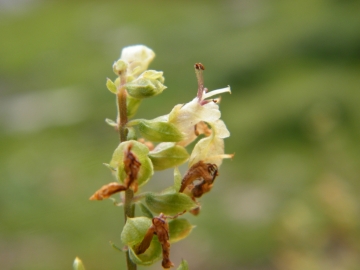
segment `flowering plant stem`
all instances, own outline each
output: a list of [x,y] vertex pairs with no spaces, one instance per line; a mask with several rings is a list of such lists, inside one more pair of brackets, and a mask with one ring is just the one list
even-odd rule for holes
[[[127,112],[127,105],[126,101],[127,93],[125,88],[126,80],[126,70],[119,74],[120,84],[117,90],[117,100],[118,118],[117,123],[118,121],[118,129],[120,138],[120,142],[126,141],[127,139],[126,125],[128,121]],[[125,191],[124,206],[124,220],[126,224],[127,217],[133,218],[135,214],[135,206],[132,202],[134,195],[133,189],[128,189]],[[137,266],[130,258],[129,251],[130,250],[126,251],[126,255],[127,269],[130,270],[137,270]]]

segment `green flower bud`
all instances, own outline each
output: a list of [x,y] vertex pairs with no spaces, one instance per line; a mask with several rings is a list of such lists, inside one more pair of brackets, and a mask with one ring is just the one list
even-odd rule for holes
[[128,63],[125,61],[120,59],[114,63],[113,66],[113,70],[116,75],[120,75],[122,72],[126,71],[127,67],[128,67]]
[[163,72],[161,71],[152,70],[148,70],[144,72],[140,75],[144,78],[155,80],[157,80],[162,83],[164,83],[165,78],[163,76]]
[[159,80],[146,78],[142,77],[140,77],[135,80],[127,83],[125,87],[127,90],[129,95],[137,99],[141,99],[150,97],[155,96],[163,92],[163,90],[167,88],[167,87],[162,84]]

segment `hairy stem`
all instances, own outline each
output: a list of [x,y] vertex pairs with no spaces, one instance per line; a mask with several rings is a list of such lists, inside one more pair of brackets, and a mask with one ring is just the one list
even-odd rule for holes
[[[127,140],[126,125],[128,121],[127,112],[127,102],[126,104],[127,93],[125,88],[126,80],[126,72],[119,73],[120,84],[117,90],[117,97],[118,115],[118,119],[117,121],[119,134],[120,138],[120,142],[123,142]],[[125,224],[128,217],[132,218],[135,214],[135,206],[132,201],[134,196],[134,192],[130,188],[125,191],[124,210],[124,216]],[[129,253],[129,249],[126,253],[127,270],[137,270],[137,265],[131,261]]]

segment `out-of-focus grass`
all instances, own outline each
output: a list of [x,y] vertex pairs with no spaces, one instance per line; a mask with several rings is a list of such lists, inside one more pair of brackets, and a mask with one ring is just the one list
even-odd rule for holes
[[[203,207],[200,217],[189,217],[197,226],[189,238],[172,246],[172,258],[178,264],[182,258],[188,259],[191,269],[355,269],[359,264],[359,197],[360,69],[360,4],[356,1],[260,1],[142,1],[123,3],[112,1],[30,1],[17,6],[15,1],[0,2],[0,139],[0,191],[0,269],[68,269],[76,255],[81,257],[88,269],[121,269],[125,264],[123,254],[114,251],[108,244],[109,239],[121,246],[119,236],[122,225],[122,209],[113,206],[110,201],[94,203],[87,199],[98,187],[113,180],[102,162],[108,162],[118,142],[118,135],[104,124],[104,118],[115,118],[114,97],[105,89],[105,77],[113,78],[111,66],[123,46],[141,43],[153,48],[157,56],[151,67],[165,72],[167,90],[161,95],[143,103],[137,116],[149,118],[168,113],[175,104],[188,102],[196,94],[196,81],[193,71],[193,64],[200,61],[206,66],[205,85],[211,90],[231,84],[233,94],[223,96],[222,115],[232,135],[226,142],[226,152],[237,153],[233,161],[225,161],[213,191],[202,199]],[[154,177],[147,189],[164,187],[172,181],[170,172]]]

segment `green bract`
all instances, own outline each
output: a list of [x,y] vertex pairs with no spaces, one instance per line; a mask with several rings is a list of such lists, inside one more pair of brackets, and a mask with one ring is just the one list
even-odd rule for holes
[[137,182],[139,186],[143,185],[150,179],[153,174],[153,166],[151,161],[149,157],[148,158],[149,149],[143,144],[133,140],[120,143],[118,147],[114,151],[112,159],[109,166],[116,169],[116,174],[117,178],[120,182],[124,182],[127,176],[124,169],[124,154],[129,148],[131,145],[131,151],[136,157],[141,164],[138,174]]
[[173,143],[161,143],[153,150],[149,153],[149,156],[153,164],[154,168],[154,170],[163,170],[174,167],[174,166],[178,166],[184,163],[189,157],[189,155],[184,147],[177,145]]
[[182,218],[178,218],[169,222],[169,229],[170,243],[174,243],[179,241],[187,237],[190,233],[194,227],[194,226],[190,224],[188,220]]
[[146,265],[150,265],[157,260],[161,258],[162,250],[161,245],[158,240],[157,237],[153,237],[153,238],[149,247],[143,254],[136,255],[134,251],[134,247],[142,242],[147,231],[152,225],[152,219],[145,217],[136,217],[134,218],[128,218],[121,234],[121,238],[122,242],[130,248],[130,257],[134,263],[139,264]]
[[155,120],[136,119],[128,123],[128,126],[137,126],[141,136],[148,140],[155,142],[177,142],[183,139],[183,135],[173,124],[154,119]]
[[188,196],[182,193],[170,193],[160,194],[148,193],[145,198],[145,202],[147,206],[152,212],[159,213],[163,213],[166,215],[175,215],[184,211],[189,210],[197,206],[195,202]]
[[109,91],[115,94],[117,93],[117,88],[114,82],[112,82],[108,77],[107,80],[106,85]]

